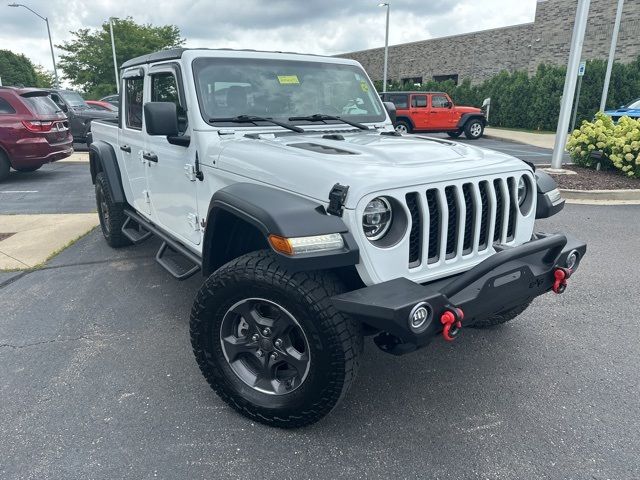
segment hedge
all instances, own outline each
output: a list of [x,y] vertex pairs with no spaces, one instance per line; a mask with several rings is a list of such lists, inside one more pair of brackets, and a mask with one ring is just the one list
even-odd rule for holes
[[[417,90],[424,91],[443,91],[449,94],[456,104],[480,106],[484,98],[491,97],[490,125],[500,127],[552,131],[556,129],[564,83],[566,68],[541,64],[532,77],[522,70],[511,73],[504,71],[478,85],[472,85],[467,78],[457,85],[451,79],[444,82],[429,81],[418,86],[393,82],[387,91]],[[640,96],[640,55],[635,61],[628,64],[615,63],[613,67],[610,90],[608,95],[607,108],[615,108],[628,103]],[[576,125],[580,125],[583,120],[592,121],[599,107],[606,67],[606,60],[592,60],[587,62],[582,84]],[[376,82],[376,86],[381,92],[382,82]]]

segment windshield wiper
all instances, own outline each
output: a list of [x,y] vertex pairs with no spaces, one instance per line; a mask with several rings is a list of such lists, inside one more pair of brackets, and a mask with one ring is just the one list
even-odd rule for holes
[[296,126],[270,118],[248,115],[239,115],[235,117],[223,118],[212,118],[208,121],[211,123],[216,122],[249,123],[254,123],[260,121],[268,122],[273,124],[290,130],[299,133],[304,133],[305,130]]
[[370,128],[364,124],[348,120],[341,117],[331,115],[321,114],[314,114],[312,115],[306,116],[290,117],[289,120],[292,121],[309,121],[313,122],[329,120],[337,120],[362,130],[370,130]]

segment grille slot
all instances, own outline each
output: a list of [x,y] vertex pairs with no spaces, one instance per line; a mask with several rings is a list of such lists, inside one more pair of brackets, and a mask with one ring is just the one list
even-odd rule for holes
[[475,207],[472,194],[472,184],[468,183],[463,185],[463,192],[465,207],[465,224],[463,246],[463,254],[467,254],[472,251],[473,243],[472,245],[475,228]]
[[421,262],[422,223],[418,203],[418,194],[414,192],[406,195],[406,201],[411,217],[411,227],[409,241],[409,267],[412,268],[419,266]]
[[502,236],[503,227],[504,209],[504,199],[502,190],[501,186],[503,181],[497,178],[493,183],[496,200],[496,206],[495,227],[493,239],[493,242],[499,242]]
[[458,215],[455,194],[455,189],[452,185],[445,188],[445,195],[448,211],[448,222],[446,246],[446,259],[451,258],[455,256],[456,250],[457,231]]
[[514,239],[514,235],[516,220],[516,209],[519,208],[518,205],[517,192],[515,184],[515,179],[511,177],[507,179],[507,183],[509,194],[509,210],[507,232],[507,241],[511,241]]
[[440,240],[440,213],[437,189],[429,189],[426,193],[427,202],[429,213],[429,235],[428,258],[428,263],[435,263],[439,260]]
[[489,187],[487,181],[482,181],[479,185],[481,204],[482,210],[481,214],[480,227],[479,246],[478,250],[481,251],[485,250],[488,246],[489,224],[489,195],[488,191]]

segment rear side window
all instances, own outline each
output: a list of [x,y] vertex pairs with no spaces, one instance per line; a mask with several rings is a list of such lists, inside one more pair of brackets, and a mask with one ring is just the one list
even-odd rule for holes
[[28,97],[22,97],[24,102],[27,106],[31,113],[37,114],[48,115],[57,113],[61,111],[60,107],[50,98],[47,96],[32,96]]
[[417,108],[423,108],[427,106],[427,99],[426,95],[413,95],[412,98],[412,107]]
[[125,80],[125,118],[127,128],[142,130],[142,117],[143,95],[144,78],[130,78]]
[[0,99],[0,114],[11,114],[16,113],[16,111],[5,99],[1,98]]
[[408,108],[408,95],[404,94],[389,94],[388,97],[388,101],[393,102],[397,109],[398,108]]

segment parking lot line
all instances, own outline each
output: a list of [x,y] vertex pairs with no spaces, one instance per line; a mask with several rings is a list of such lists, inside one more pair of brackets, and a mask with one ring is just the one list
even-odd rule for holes
[[0,193],[9,194],[19,194],[34,193],[38,193],[38,191],[32,190],[26,190],[22,191],[18,190],[5,190],[7,191],[0,190]]

